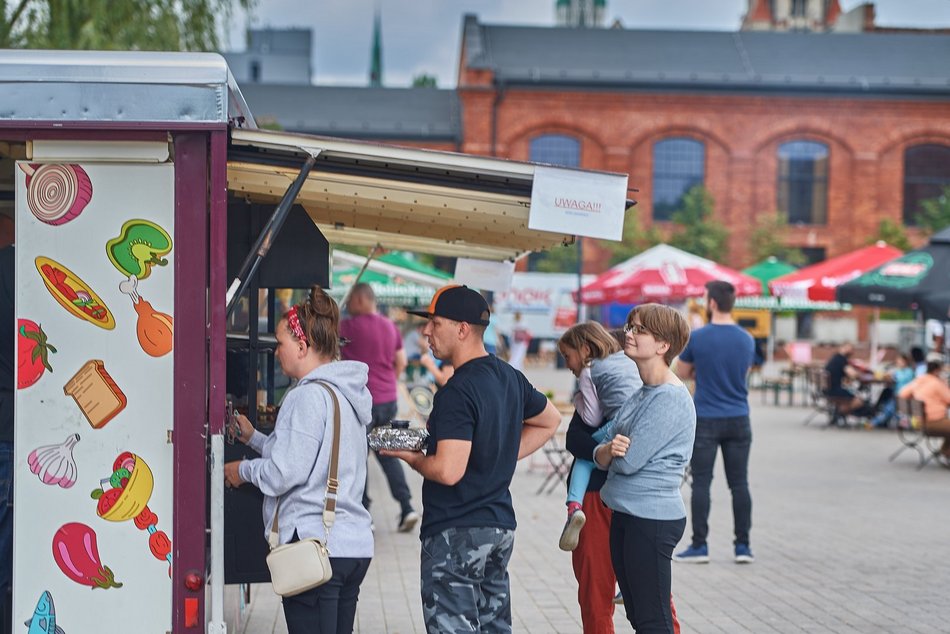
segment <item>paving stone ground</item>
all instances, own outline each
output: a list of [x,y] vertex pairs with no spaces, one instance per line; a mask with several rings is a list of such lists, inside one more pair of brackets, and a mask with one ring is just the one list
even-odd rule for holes
[[[730,497],[719,461],[714,481],[709,545],[712,562],[707,565],[673,564],[673,592],[683,631],[708,634],[812,632],[819,633],[950,633],[950,470],[931,464],[918,472],[916,456],[907,450],[892,463],[887,458],[900,444],[894,432],[828,429],[819,424],[801,425],[809,409],[761,405],[757,394],[752,397],[754,438],[750,469],[753,504],[752,547],[758,561],[743,567],[732,563],[732,523]],[[546,459],[536,456],[521,462],[511,488],[519,523],[511,567],[514,631],[541,634],[582,632],[570,556],[556,548],[564,517],[563,486],[548,496],[534,493],[546,474]],[[419,537],[395,532],[398,507],[390,497],[378,465],[371,460],[370,482],[376,531],[376,556],[361,590],[356,631],[362,634],[407,634],[424,632],[419,595]],[[280,604],[267,585],[254,586],[245,634],[286,633]],[[539,388],[566,393],[572,377],[565,371],[536,370],[527,373]],[[613,617],[618,632],[633,631],[620,610]],[[409,477],[418,501],[421,482],[413,473]],[[688,508],[689,486],[682,489]],[[690,539],[688,526],[681,548]]]

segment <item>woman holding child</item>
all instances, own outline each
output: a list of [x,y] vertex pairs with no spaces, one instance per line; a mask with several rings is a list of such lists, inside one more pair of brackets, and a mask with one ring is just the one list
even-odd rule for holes
[[682,478],[691,456],[695,432],[696,416],[690,392],[670,369],[670,365],[686,345],[690,330],[685,319],[675,309],[655,304],[644,304],[633,309],[627,319],[624,353],[636,363],[643,386],[615,415],[613,423],[614,436],[595,448],[594,458],[598,467],[607,470],[607,479],[601,491],[602,500],[613,510],[610,533],[611,558],[624,601],[627,618],[638,634],[674,633],[674,620],[669,599],[671,590],[671,555],[685,529],[686,513],[680,490]]

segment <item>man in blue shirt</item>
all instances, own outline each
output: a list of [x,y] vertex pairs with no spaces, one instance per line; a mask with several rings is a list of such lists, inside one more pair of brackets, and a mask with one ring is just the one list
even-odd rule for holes
[[735,301],[735,287],[724,280],[706,283],[705,303],[707,308],[708,324],[692,333],[688,345],[678,359],[676,370],[681,379],[695,379],[694,402],[697,414],[696,434],[691,462],[692,490],[691,498],[692,540],[690,547],[673,556],[676,561],[692,563],[709,563],[707,542],[710,488],[716,456],[721,447],[727,481],[732,495],[735,534],[734,553],[736,563],[750,563],[755,560],[750,549],[751,505],[747,473],[749,455],[752,437],[748,403],[747,374],[754,359],[754,341],[750,334],[737,325],[730,314]]
[[554,433],[561,420],[557,409],[518,371],[485,350],[483,338],[491,314],[487,303],[476,291],[463,286],[449,286],[438,290],[427,311],[409,311],[428,319],[424,332],[434,356],[453,365],[456,372],[436,394],[427,424],[430,435],[426,452],[392,451],[380,452],[401,458],[424,477],[421,562],[421,591],[427,632],[511,632],[512,619],[507,565],[512,552],[516,522],[509,487],[518,460],[541,448]]

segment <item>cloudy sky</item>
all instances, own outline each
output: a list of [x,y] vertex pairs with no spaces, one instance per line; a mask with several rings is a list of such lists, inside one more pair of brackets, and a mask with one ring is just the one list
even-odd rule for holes
[[[369,67],[374,9],[379,6],[382,17],[384,85],[396,87],[410,85],[413,77],[423,73],[437,76],[439,87],[452,87],[456,81],[459,40],[463,15],[474,12],[482,23],[550,26],[554,23],[554,0],[260,0],[250,16],[238,11],[232,19],[225,38],[226,49],[244,50],[244,30],[249,26],[311,28],[313,32],[315,84],[366,85]],[[747,5],[747,0],[607,0],[607,23],[617,19],[627,28],[713,30],[736,30]],[[950,0],[876,0],[877,24],[887,26],[950,27]],[[862,0],[838,0],[845,11],[862,4]]]

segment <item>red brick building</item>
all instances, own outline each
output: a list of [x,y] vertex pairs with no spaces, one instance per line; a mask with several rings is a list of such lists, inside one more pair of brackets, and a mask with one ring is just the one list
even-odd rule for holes
[[[817,6],[834,14],[817,15],[819,20],[842,22],[836,2],[768,2],[752,0],[746,28],[765,29],[734,32],[654,31],[613,28],[529,27],[481,24],[475,15],[464,19],[456,90],[242,85],[253,113],[291,130],[362,138],[629,173],[642,223],[670,230],[669,218],[690,186],[702,183],[715,199],[716,217],[730,232],[728,264],[739,268],[752,263],[748,239],[759,217],[781,211],[789,216],[788,244],[803,248],[813,261],[863,246],[884,218],[909,225],[911,238],[922,239],[913,227],[921,200],[936,197],[950,182],[950,36],[938,33],[802,32],[794,18],[813,20]],[[607,253],[585,240],[585,272],[600,272],[607,266]]]
[[[484,25],[473,16],[466,17],[457,88],[462,109],[463,151],[562,163],[629,173],[643,221],[664,224],[689,185],[702,182],[715,199],[717,218],[731,231],[729,265],[750,265],[748,238],[759,214],[787,212],[791,226],[787,240],[818,259],[862,246],[884,218],[913,225],[920,200],[938,195],[941,187],[950,183],[950,37],[942,35],[652,31],[515,27]],[[585,269],[603,271],[605,254],[594,249],[585,249]]]

